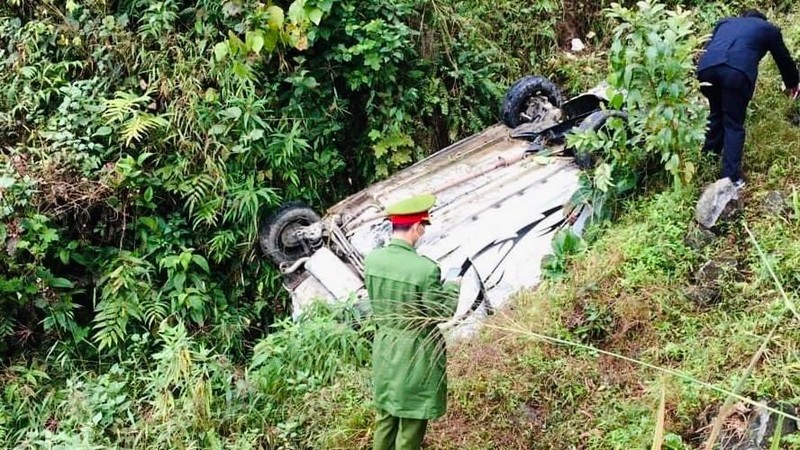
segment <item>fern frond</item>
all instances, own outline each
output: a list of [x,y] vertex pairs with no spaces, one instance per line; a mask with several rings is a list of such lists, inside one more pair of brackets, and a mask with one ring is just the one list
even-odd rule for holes
[[133,116],[124,123],[122,136],[128,146],[134,140],[138,142],[145,136],[155,130],[161,128],[165,128],[169,126],[169,122],[164,118],[160,116],[155,116],[148,113],[143,113],[135,112]]
[[[124,339],[129,318],[125,311],[130,310],[131,305],[122,298],[102,300],[97,306],[97,313],[94,319],[95,323],[93,327],[96,331],[94,339],[99,345],[99,349],[101,350],[118,346]],[[137,304],[134,308],[138,308]]]
[[101,301],[97,304],[93,328],[96,332],[94,339],[99,345],[99,349],[112,348],[125,341],[128,323],[132,319],[143,321],[142,302],[146,302],[152,294],[152,289],[149,282],[149,276],[153,268],[150,263],[127,252],[123,252],[110,263],[109,268],[113,268],[102,277],[99,282],[101,288]]
[[119,122],[123,122],[129,116],[137,113],[140,107],[148,104],[152,101],[148,93],[140,96],[127,92],[117,91],[114,99],[105,99],[104,104],[105,108],[102,115],[108,124]]
[[14,333],[13,322],[13,318],[9,317],[2,317],[0,320],[0,340],[11,335]]
[[25,78],[31,79],[36,77],[37,75],[37,71],[36,67],[32,66],[25,66],[19,69],[20,75]]
[[247,224],[253,224],[253,228],[257,228],[258,215],[260,210],[263,210],[262,206],[275,204],[278,198],[278,194],[274,188],[260,186],[256,186],[256,180],[251,175],[245,183],[243,183],[230,193],[230,206],[224,216],[225,223],[230,223],[243,222]]
[[229,258],[233,255],[236,241],[235,235],[232,230],[224,230],[215,234],[213,238],[209,242],[209,257],[213,259],[215,262],[219,263]]
[[190,215],[191,216],[197,206],[202,200],[207,198],[216,186],[217,182],[208,174],[200,174],[189,179],[180,186]]
[[142,309],[145,323],[151,327],[156,323],[162,322],[169,314],[169,307],[167,303],[161,301],[161,296],[156,296],[150,301],[142,302]]
[[192,217],[192,225],[193,229],[197,229],[201,225],[211,226],[212,227],[217,225],[220,211],[222,203],[222,199],[218,197],[213,198],[213,199],[203,202]]

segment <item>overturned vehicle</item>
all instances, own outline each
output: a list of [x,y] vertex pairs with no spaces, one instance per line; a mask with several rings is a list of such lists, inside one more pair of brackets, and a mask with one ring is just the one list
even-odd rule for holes
[[419,193],[435,193],[437,202],[431,211],[432,223],[418,244],[418,252],[439,262],[444,274],[449,268],[463,267],[464,275],[458,309],[450,325],[467,325],[458,328],[467,330],[483,316],[502,306],[510,295],[522,288],[534,286],[539,280],[541,258],[549,252],[553,233],[568,225],[579,231],[587,215],[587,210],[573,208],[569,201],[577,190],[580,168],[591,164],[591,155],[574,154],[565,144],[566,133],[576,128],[600,130],[608,118],[622,116],[623,112],[606,109],[608,103],[603,85],[567,101],[563,101],[561,89],[542,76],[527,76],[514,83],[508,91],[501,107],[502,123],[460,141],[334,205],[322,216],[301,203],[288,202],[271,215],[261,227],[259,241],[262,251],[282,272],[286,289],[290,292],[295,318],[314,300],[339,301],[351,298],[363,307],[368,306],[363,279],[365,257],[370,251],[386,244],[391,237],[391,225],[383,212],[385,205]]

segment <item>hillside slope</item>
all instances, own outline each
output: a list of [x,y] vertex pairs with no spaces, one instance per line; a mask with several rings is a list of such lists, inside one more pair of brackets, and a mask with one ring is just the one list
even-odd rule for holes
[[[280,2],[290,19],[282,21],[278,51],[225,64],[220,44],[240,44],[226,33],[233,29],[243,37],[280,16],[272,2],[247,1],[247,15],[233,2],[202,1],[185,10],[183,2],[128,0],[107,8],[104,2],[68,2],[62,10],[48,3],[10,1],[3,5],[1,55],[12,70],[0,73],[3,89],[1,128],[0,219],[0,306],[0,352],[10,356],[0,363],[0,448],[136,448],[335,449],[370,448],[373,416],[370,387],[371,324],[354,330],[347,310],[321,311],[297,323],[279,318],[278,278],[253,251],[258,217],[285,196],[321,203],[357,188],[382,172],[408,163],[408,152],[425,153],[433,143],[458,138],[493,121],[501,86],[531,67],[565,81],[566,91],[578,92],[605,72],[607,34],[586,40],[591,50],[580,56],[536,48],[555,48],[556,1],[523,8],[512,2],[447,2],[448,9],[427,14],[443,2],[365,2],[346,1],[337,10],[329,0]],[[618,205],[616,218],[588,232],[589,250],[567,258],[567,275],[516,296],[512,307],[497,314],[474,342],[450,348],[450,400],[448,414],[432,423],[427,442],[430,449],[625,449],[649,447],[662,428],[666,449],[698,448],[730,390],[739,392],[722,434],[726,440],[741,430],[752,399],[800,404],[800,330],[791,308],[800,289],[800,130],[787,119],[799,110],[781,95],[775,65],[766,59],[749,120],[743,214],[712,239],[694,230],[691,215],[702,186],[716,178],[719,162],[703,160],[693,181],[677,189],[665,175],[648,179],[637,193]],[[701,7],[692,14],[706,31],[726,4],[668,1]],[[549,20],[529,47],[491,41],[528,38],[532,13]],[[780,17],[790,48],[800,49],[800,15]],[[411,53],[387,54],[392,71],[368,58],[393,45]],[[318,33],[306,60],[304,33],[296,34],[298,24]],[[453,10],[492,22],[448,22]],[[158,124],[137,141],[127,125]],[[269,74],[254,81],[238,66]],[[297,129],[291,123],[302,111],[310,119]],[[263,48],[255,33],[241,46]],[[419,129],[428,139],[406,140]],[[421,121],[417,94],[426,100]],[[779,448],[800,448],[789,439]],[[310,26],[327,10],[319,28]],[[268,117],[267,126],[250,117]],[[513,59],[500,50],[513,47]]]
[[[432,424],[427,442],[432,449],[650,449],[658,430],[664,434],[663,449],[702,448],[729,392],[735,394],[718,440],[731,448],[746,429],[759,401],[786,412],[787,431],[800,406],[800,317],[793,313],[800,289],[800,131],[795,122],[800,108],[780,93],[780,78],[769,56],[763,62],[756,96],[750,107],[745,163],[747,185],[742,195],[743,212],[713,234],[699,232],[692,216],[702,187],[716,179],[720,162],[706,157],[693,183],[679,190],[659,183],[648,186],[645,194],[625,203],[622,214],[614,221],[589,232],[595,239],[587,251],[572,259],[567,277],[546,282],[535,290],[519,293],[512,307],[488,321],[478,340],[450,349],[449,413]],[[367,372],[363,372],[360,383],[348,379],[315,396],[307,416],[313,430],[319,424],[321,441],[331,448],[369,448],[371,419]],[[793,15],[779,19],[790,48],[800,48],[800,21]],[[800,449],[798,435],[787,435],[772,448]],[[336,412],[323,423],[313,408],[328,404]],[[663,421],[658,419],[662,394],[664,398]]]
[[[739,394],[754,401],[787,402],[794,417],[800,404],[800,333],[798,316],[791,312],[800,291],[800,130],[790,122],[799,109],[779,93],[780,80],[773,62],[766,58],[749,118],[745,165],[747,180],[743,214],[713,238],[702,238],[692,223],[695,203],[702,185],[713,180],[720,164],[709,159],[695,184],[685,190],[652,189],[650,194],[629,203],[616,223],[604,227],[590,249],[574,261],[567,278],[545,284],[533,292],[520,293],[514,308],[492,321],[479,342],[460,347],[451,355],[452,399],[450,414],[433,426],[433,448],[560,448],[628,449],[649,447],[653,441],[660,398],[665,388],[665,420],[668,448],[695,448],[703,442],[726,395],[700,383],[731,391],[744,378]],[[743,430],[746,414],[754,407],[737,398],[735,412],[725,423],[723,435],[728,438]],[[800,28],[794,15],[781,19],[790,49],[800,47]],[[747,367],[766,339],[766,347],[750,374]],[[800,439],[788,437],[779,448],[800,448]],[[598,348],[601,352],[571,344],[547,342],[553,338]],[[768,273],[771,267],[779,283]]]

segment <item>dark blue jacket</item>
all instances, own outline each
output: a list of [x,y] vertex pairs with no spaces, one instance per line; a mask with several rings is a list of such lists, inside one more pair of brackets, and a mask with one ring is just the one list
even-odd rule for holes
[[780,29],[766,20],[754,17],[738,17],[721,20],[716,26],[711,39],[706,46],[705,53],[701,56],[697,71],[723,64],[743,72],[755,87],[758,74],[758,65],[768,50],[771,53],[779,69],[786,88],[795,88],[798,84],[798,70],[784,42]]

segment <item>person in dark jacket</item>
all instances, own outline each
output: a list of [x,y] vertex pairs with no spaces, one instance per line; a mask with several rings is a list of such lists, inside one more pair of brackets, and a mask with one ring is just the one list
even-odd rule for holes
[[750,9],[740,17],[726,18],[717,23],[698,65],[697,74],[703,95],[709,100],[710,110],[704,151],[722,155],[722,178],[728,177],[738,187],[743,185],[741,166],[745,135],[744,124],[748,105],[754,92],[758,75],[758,65],[767,52],[771,53],[777,65],[788,93],[793,99],[798,97],[798,70],[784,42],[780,29],[769,22],[762,12]]

